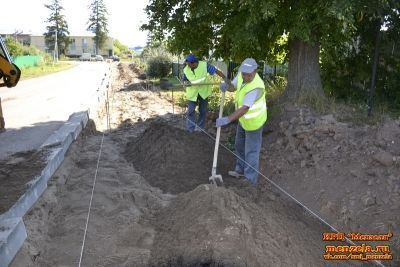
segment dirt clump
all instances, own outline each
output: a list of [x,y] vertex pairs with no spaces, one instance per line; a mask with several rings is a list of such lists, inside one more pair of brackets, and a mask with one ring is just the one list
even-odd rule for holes
[[[140,137],[134,139],[128,143],[125,155],[128,161],[132,162],[134,166],[140,170],[142,175],[152,186],[157,187],[166,192],[175,194],[192,190],[201,184],[208,183],[208,179],[211,174],[214,146],[214,141],[200,132],[190,133],[185,130],[160,122],[156,122],[151,124]],[[232,169],[234,165],[234,157],[228,152],[221,149],[218,158],[218,173],[227,174],[228,170]],[[226,182],[230,182],[231,178],[226,178]]]
[[360,232],[365,234],[394,233],[389,243],[392,247],[394,258],[399,256],[400,248],[400,120],[388,119],[376,125],[355,126],[350,123],[341,122],[335,114],[321,115],[314,114],[311,110],[299,107],[286,107],[283,113],[268,122],[267,127],[271,133],[265,137],[262,152],[261,172],[265,174],[339,230],[345,232]]

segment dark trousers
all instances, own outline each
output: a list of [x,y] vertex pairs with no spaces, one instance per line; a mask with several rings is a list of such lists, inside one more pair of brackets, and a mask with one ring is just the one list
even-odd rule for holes
[[[187,130],[192,133],[195,129],[196,124],[199,128],[205,129],[205,125],[207,112],[208,104],[208,99],[203,99],[199,94],[196,102],[192,101],[188,101],[187,125]],[[199,106],[199,115],[197,121],[196,118],[196,114],[195,110],[197,105]]]

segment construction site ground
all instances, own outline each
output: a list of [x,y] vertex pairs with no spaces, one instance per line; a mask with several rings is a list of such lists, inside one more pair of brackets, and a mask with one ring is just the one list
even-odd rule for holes
[[[90,121],[76,142],[72,144],[62,164],[50,181],[47,190],[23,219],[27,229],[28,238],[10,266],[76,266],[79,262],[90,199],[95,175],[97,175],[86,239],[83,251],[82,266],[334,266],[373,266],[373,261],[326,261],[323,257],[326,245],[346,245],[346,243],[321,240],[324,232],[332,232],[330,228],[269,182],[266,176],[337,229],[345,233],[381,234],[391,232],[394,236],[387,242],[376,242],[380,245],[390,245],[393,260],[381,262],[386,266],[400,266],[400,121],[391,119],[374,126],[356,126],[338,120],[336,114],[319,116],[308,109],[284,105],[280,113],[270,117],[264,129],[260,172],[266,177],[260,176],[258,187],[254,187],[244,180],[230,177],[226,173],[233,168],[235,159],[232,153],[221,146],[218,161],[218,171],[223,177],[225,186],[217,187],[209,184],[214,146],[215,126],[210,113],[206,134],[202,132],[188,133],[184,128],[185,120],[184,111],[175,105],[173,114],[171,95],[143,79],[142,71],[132,64],[120,63],[113,70],[113,80],[109,95],[109,113],[105,108],[97,118]],[[38,170],[42,153],[37,151],[7,159],[9,173],[18,169],[31,170],[31,176]],[[226,144],[234,134],[236,125],[230,125],[222,130],[222,143]],[[19,198],[20,190],[8,194],[8,202],[0,198],[0,207],[7,209],[11,199]],[[105,120],[108,112],[111,129],[107,132]],[[29,156],[39,160],[31,160],[31,166],[22,159]]]

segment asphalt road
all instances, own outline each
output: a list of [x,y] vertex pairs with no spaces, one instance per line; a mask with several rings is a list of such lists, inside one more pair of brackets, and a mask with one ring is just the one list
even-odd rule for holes
[[16,87],[12,88],[0,88],[0,96],[2,100],[3,115],[5,119],[6,131],[0,134],[0,160],[13,153],[37,148],[55,131],[60,128],[72,113],[87,110],[91,99],[95,94],[109,67],[108,63],[98,62],[85,62],[83,63],[76,63],[76,66],[68,70],[24,81],[20,81]]

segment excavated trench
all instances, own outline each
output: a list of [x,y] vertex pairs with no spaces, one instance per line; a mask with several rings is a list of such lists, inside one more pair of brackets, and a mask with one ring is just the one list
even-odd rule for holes
[[158,212],[152,218],[147,218],[156,231],[151,251],[149,266],[325,266],[336,265],[323,260],[324,246],[321,237],[328,229],[270,186],[265,180],[261,179],[257,189],[245,181],[227,177],[227,172],[234,164],[233,155],[224,149],[219,150],[218,173],[222,173],[224,180],[224,187],[216,187],[208,184],[212,162],[214,141],[202,133],[190,134],[183,130],[167,124],[157,122],[151,124],[143,134],[127,143],[125,157],[140,171],[141,175],[151,185],[159,188],[165,193],[178,194],[168,206]]
[[[126,157],[141,172],[143,176],[152,186],[160,188],[165,193],[176,194],[191,191],[201,184],[208,183],[208,179],[211,174],[214,146],[214,140],[200,132],[190,133],[186,131],[161,122],[157,122],[152,124],[139,138],[133,140],[127,144]],[[222,174],[225,182],[230,185],[236,182],[233,178],[227,177],[227,173],[234,165],[234,158],[231,153],[222,148],[219,151],[218,166],[218,174]]]
[[[217,173],[222,174],[224,181],[224,187],[215,187],[208,184],[213,157],[214,141],[202,133],[191,134],[173,126],[182,123],[181,115],[175,118],[170,113],[170,101],[156,93],[131,85],[140,82],[130,66],[118,64],[119,75],[114,82],[115,93],[111,95],[111,125],[116,128],[104,137],[104,142],[101,134],[87,127],[75,143],[71,145],[63,163],[48,184],[48,188],[36,205],[23,218],[29,235],[12,266],[66,266],[77,265],[99,151],[99,147],[103,147],[100,161],[83,261],[84,266],[295,266],[371,266],[372,262],[340,261],[328,261],[322,260],[326,245],[346,245],[346,243],[322,242],[322,233],[331,231],[261,177],[257,189],[245,181],[228,177],[226,172],[234,166],[233,154],[220,147]],[[321,197],[313,193],[331,187],[314,187],[332,181],[345,185],[348,175],[349,167],[329,153],[339,144],[351,152],[350,158],[341,152],[336,155],[350,162],[355,148],[345,140],[329,137],[331,125],[309,125],[309,130],[302,133],[311,133],[316,129],[323,138],[315,140],[315,150],[319,150],[321,142],[325,144],[326,160],[319,160],[319,167],[326,167],[330,173],[309,166],[310,159],[303,159],[301,147],[290,148],[294,136],[303,142],[312,140],[296,133],[306,125],[302,118],[297,126],[293,128],[293,116],[272,128],[279,129],[277,140],[268,140],[262,151],[262,171],[287,190],[290,184],[296,197],[319,214],[327,215],[349,211],[343,207],[358,208],[349,204],[333,209],[336,198],[346,198],[347,190],[335,190],[335,199],[328,195]],[[378,167],[374,165],[365,172],[362,168],[355,176],[368,178],[362,188],[377,188],[380,181],[381,189],[385,186],[386,171],[390,171],[388,182],[395,183],[398,176],[395,167]],[[361,222],[372,227],[378,222],[397,222],[397,214],[375,214],[352,218],[354,222]],[[396,186],[392,186],[393,194],[383,194],[385,203],[392,203],[384,212],[397,211]],[[368,209],[380,207],[367,201]],[[333,168],[342,172],[332,172],[332,162],[338,162]],[[343,226],[343,222],[332,219],[339,227]],[[368,177],[375,177],[370,187]],[[365,146],[358,149],[360,153],[366,151]],[[392,128],[394,133],[398,133],[397,125]],[[322,156],[316,159],[324,158],[320,151],[313,152]],[[364,158],[365,167],[371,162]],[[330,208],[319,212],[321,206]],[[366,195],[366,201],[374,197]],[[315,121],[313,117],[304,121]],[[384,129],[385,134],[392,132]],[[271,138],[270,132],[265,138]],[[307,144],[308,149],[314,146]]]

